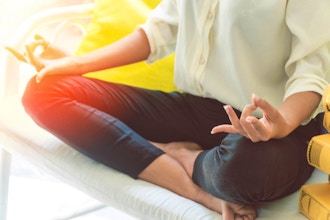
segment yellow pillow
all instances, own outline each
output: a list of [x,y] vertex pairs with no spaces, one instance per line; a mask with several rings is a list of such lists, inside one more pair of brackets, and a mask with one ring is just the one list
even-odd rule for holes
[[[155,7],[161,0],[95,0],[95,5],[93,11],[93,17],[87,28],[87,34],[83,38],[76,52],[77,55],[83,54],[91,51],[111,43],[125,36],[135,30],[138,24],[143,24],[153,7]],[[176,90],[173,81],[173,55],[149,65],[144,62],[138,63],[116,68],[101,71],[85,74],[85,76],[113,82],[117,82],[130,85],[157,90],[170,91]]]
[[324,110],[324,114],[323,125],[328,132],[330,133],[330,84],[328,85],[327,85],[323,93],[322,100],[322,105]]

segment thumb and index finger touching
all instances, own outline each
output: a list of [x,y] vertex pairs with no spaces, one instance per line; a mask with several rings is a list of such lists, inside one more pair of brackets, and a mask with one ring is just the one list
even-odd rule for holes
[[[273,106],[265,100],[261,98],[255,94],[252,94],[252,103],[255,107],[260,109],[263,113],[264,115],[268,116],[273,114],[275,110]],[[213,134],[221,132],[229,131],[235,133],[231,125],[218,125],[213,128],[211,132]],[[226,108],[230,110],[232,109],[229,105],[229,109],[227,105]],[[233,109],[232,112],[234,112]],[[228,113],[228,110],[227,111]]]
[[[41,57],[40,57],[49,46],[49,42],[42,36],[38,34],[36,34],[31,42],[27,43],[24,47],[24,52],[20,52],[13,48],[9,46],[5,46],[5,49],[9,52],[17,59],[22,62],[28,63],[29,64],[35,67],[36,70],[38,71],[36,79],[38,83],[39,82],[49,70],[46,68],[43,62]],[[42,49],[39,53],[38,49]]]
[[261,98],[254,94],[252,96],[252,100],[253,104],[263,112],[264,117],[272,117],[277,114],[277,109],[264,99]]
[[43,68],[43,65],[41,61],[35,53],[37,49],[37,48],[42,47],[42,50],[44,50],[48,47],[49,43],[49,42],[44,39],[41,35],[35,35],[33,41],[29,43],[24,46],[24,52],[22,53],[9,46],[5,46],[5,49],[11,53],[14,57],[20,61],[28,63],[32,65],[39,71]]

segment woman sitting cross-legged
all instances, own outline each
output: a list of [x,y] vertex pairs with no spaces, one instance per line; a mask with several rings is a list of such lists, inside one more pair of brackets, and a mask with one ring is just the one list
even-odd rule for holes
[[[26,47],[30,49],[28,60],[37,68],[38,73],[27,85],[23,100],[26,111],[39,125],[49,131],[74,148],[97,161],[135,178],[139,178],[161,186],[207,207],[223,215],[223,219],[255,219],[257,215],[255,207],[259,202],[276,200],[292,193],[299,189],[311,175],[313,168],[307,164],[306,154],[308,140],[321,132],[316,117],[322,110],[319,105],[323,91],[328,83],[330,58],[329,49],[330,29],[318,24],[330,24],[330,18],[325,15],[330,9],[330,0],[321,0],[311,3],[307,0],[275,1],[228,1],[209,0],[203,1],[163,0],[151,14],[147,21],[128,36],[114,43],[84,55],[76,56],[66,54],[40,37]],[[125,65],[145,60],[153,62],[175,51],[175,83],[180,92],[169,93],[140,88],[83,77],[84,73]],[[44,45],[46,51],[40,56],[34,56],[33,51],[38,45]],[[306,26],[305,17],[309,18]],[[309,16],[321,14],[325,16]]]

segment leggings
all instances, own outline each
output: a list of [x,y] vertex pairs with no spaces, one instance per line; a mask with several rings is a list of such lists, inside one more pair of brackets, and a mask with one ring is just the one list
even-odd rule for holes
[[210,131],[214,126],[230,122],[223,108],[223,103],[213,99],[199,97],[187,93],[154,91],[72,75],[45,77],[41,83],[35,83],[35,77],[31,79],[26,88],[22,101],[26,111],[38,125],[47,130],[69,145],[85,155],[103,164],[135,178],[151,163],[164,152],[150,144],[149,141],[164,143],[179,141],[186,141],[198,143],[204,150],[196,159],[193,174],[193,181],[211,194],[224,200],[241,204],[251,204],[263,201],[269,201],[283,197],[297,190],[310,176],[313,169],[307,164],[306,155],[307,144],[310,138],[320,133],[317,121],[313,119],[307,126],[301,126],[286,138],[264,142],[253,143],[240,135],[228,134],[223,133],[211,135]]

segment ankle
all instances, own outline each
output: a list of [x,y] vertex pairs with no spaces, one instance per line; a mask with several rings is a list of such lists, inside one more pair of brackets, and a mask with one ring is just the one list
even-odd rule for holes
[[198,156],[202,151],[191,151],[187,150],[190,151],[182,157],[182,163],[181,163],[184,168],[188,174],[190,178],[192,178],[194,167],[194,166],[196,159]]

